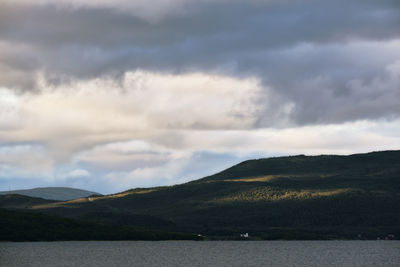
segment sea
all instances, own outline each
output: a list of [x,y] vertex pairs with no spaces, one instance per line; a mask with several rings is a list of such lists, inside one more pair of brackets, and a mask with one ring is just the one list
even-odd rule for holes
[[0,266],[114,266],[229,266],[342,266],[400,266],[400,241],[385,241],[380,241],[100,241],[35,242],[0,242]]

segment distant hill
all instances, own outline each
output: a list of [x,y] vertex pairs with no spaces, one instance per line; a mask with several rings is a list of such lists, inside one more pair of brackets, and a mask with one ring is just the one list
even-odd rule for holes
[[36,188],[24,190],[0,191],[0,195],[16,194],[33,197],[46,199],[53,200],[58,200],[62,201],[71,200],[79,198],[86,197],[93,195],[101,195],[101,194],[94,192],[79,189],[64,187],[43,187],[39,188]]
[[[32,204],[28,209],[54,215],[95,222],[178,232],[199,233],[210,238],[239,238],[241,233],[249,233],[251,238],[260,239],[343,239],[366,238],[371,239],[382,238],[390,234],[400,237],[400,151],[385,151],[345,156],[326,155],[318,156],[296,156],[251,160],[243,162],[219,173],[181,185],[134,189],[111,195],[84,198],[68,201]],[[7,200],[1,207],[7,208]]]

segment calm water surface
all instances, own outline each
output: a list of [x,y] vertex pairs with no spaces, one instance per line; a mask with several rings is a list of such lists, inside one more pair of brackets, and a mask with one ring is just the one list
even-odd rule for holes
[[92,242],[30,242],[18,243],[6,242],[0,243],[0,266],[149,266],[400,266],[400,241],[257,241],[249,242],[221,241],[203,242],[189,241],[164,241],[156,242],[138,241]]

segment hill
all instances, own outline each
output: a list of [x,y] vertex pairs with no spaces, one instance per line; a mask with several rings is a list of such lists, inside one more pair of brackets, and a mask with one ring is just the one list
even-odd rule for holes
[[324,155],[320,156],[297,156],[252,160],[246,161],[214,175],[181,185],[130,190],[112,195],[88,197],[69,201],[46,203],[32,205],[29,209],[55,215],[98,222],[160,230],[199,233],[214,238],[237,238],[242,233],[248,232],[251,237],[258,239],[343,239],[363,238],[374,239],[392,234],[400,237],[400,151],[385,151],[345,156]]
[[6,207],[9,209],[29,209],[34,206],[36,205],[54,203],[58,201],[52,200],[48,200],[40,198],[32,197],[16,194],[6,194],[4,195],[0,195],[0,207]]
[[37,188],[22,190],[0,191],[0,195],[15,194],[52,200],[59,200],[63,201],[76,199],[93,195],[101,195],[101,194],[94,192],[78,189],[66,187],[40,187],[42,188]]

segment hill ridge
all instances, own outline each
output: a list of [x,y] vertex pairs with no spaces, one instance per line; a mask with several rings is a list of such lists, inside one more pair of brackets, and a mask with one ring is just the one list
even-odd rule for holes
[[5,191],[0,191],[0,195],[18,194],[26,196],[35,197],[51,200],[57,200],[62,201],[75,199],[85,197],[92,195],[100,195],[99,193],[76,188],[66,187],[34,187],[36,188],[28,189],[15,190]]

